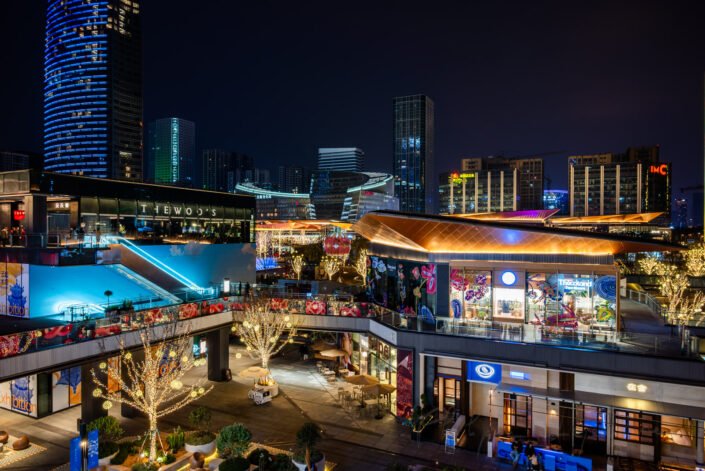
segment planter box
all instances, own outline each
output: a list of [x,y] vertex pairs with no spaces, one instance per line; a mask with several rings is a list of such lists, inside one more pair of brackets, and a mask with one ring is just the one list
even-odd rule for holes
[[215,451],[216,447],[216,439],[211,442],[206,444],[200,445],[191,445],[185,442],[185,450],[191,453],[200,452],[207,456],[211,455]]

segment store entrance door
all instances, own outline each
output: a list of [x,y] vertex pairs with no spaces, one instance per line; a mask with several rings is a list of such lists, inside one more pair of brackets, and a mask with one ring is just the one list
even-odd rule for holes
[[574,421],[575,425],[574,440],[575,448],[581,450],[583,454],[604,456],[606,454],[607,448],[606,423],[607,425],[607,409],[603,407],[579,404],[575,404],[575,417]]

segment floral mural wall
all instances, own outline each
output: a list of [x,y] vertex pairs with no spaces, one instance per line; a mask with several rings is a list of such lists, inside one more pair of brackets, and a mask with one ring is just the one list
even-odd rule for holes
[[368,294],[372,300],[388,308],[407,315],[433,318],[436,310],[437,296],[437,266],[431,262],[427,264],[374,256],[369,257],[367,278]]

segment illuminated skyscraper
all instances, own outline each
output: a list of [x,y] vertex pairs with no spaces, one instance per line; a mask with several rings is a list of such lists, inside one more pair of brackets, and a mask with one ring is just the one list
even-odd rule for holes
[[143,179],[142,148],[142,108],[141,33],[139,0],[49,0],[47,12],[44,79],[44,157],[46,170],[64,173],[81,173],[88,176],[138,181]]
[[154,183],[193,187],[196,180],[195,171],[195,124],[190,121],[174,117],[159,119],[149,124],[148,142],[149,150],[148,167],[154,178]]
[[393,98],[394,116],[394,140],[393,145],[394,153],[393,168],[395,191],[395,196],[399,198],[400,210],[408,212],[433,213],[435,209],[434,146],[434,105],[431,99],[423,95]]

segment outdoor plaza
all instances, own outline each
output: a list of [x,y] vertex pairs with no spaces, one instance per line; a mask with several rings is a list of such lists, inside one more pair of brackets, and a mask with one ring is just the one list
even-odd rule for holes
[[[339,395],[339,387],[354,386],[339,378],[332,382],[318,370],[315,359],[301,360],[295,347],[272,360],[270,366],[272,376],[280,386],[278,397],[265,405],[256,405],[247,396],[256,379],[240,377],[237,373],[256,365],[255,361],[248,359],[242,346],[232,346],[230,350],[230,362],[234,373],[232,382],[215,383],[215,389],[207,396],[163,419],[160,427],[167,431],[177,426],[188,427],[188,413],[199,405],[206,405],[213,413],[212,430],[219,429],[234,422],[242,422],[252,431],[254,443],[290,453],[294,446],[296,432],[304,422],[313,421],[323,432],[322,449],[326,457],[327,469],[344,470],[383,470],[393,463],[424,466],[451,465],[474,470],[512,469],[510,465],[460,449],[453,454],[446,454],[443,447],[431,442],[417,442],[411,439],[409,428],[402,426],[391,414],[384,414],[381,419],[375,419],[376,409],[373,400],[365,399],[366,407],[360,407],[360,402],[348,402]],[[70,439],[76,436],[76,421],[80,415],[80,407],[74,407],[41,419],[36,419],[0,409],[0,424],[8,430],[20,430],[31,438],[36,453],[11,462],[0,457],[0,469],[17,470],[68,470],[68,448]],[[120,408],[112,408],[110,415],[117,417],[128,436],[135,436],[144,432],[147,420],[140,417],[128,418],[120,417]],[[204,374],[204,366],[190,371],[189,376],[194,379]]]

